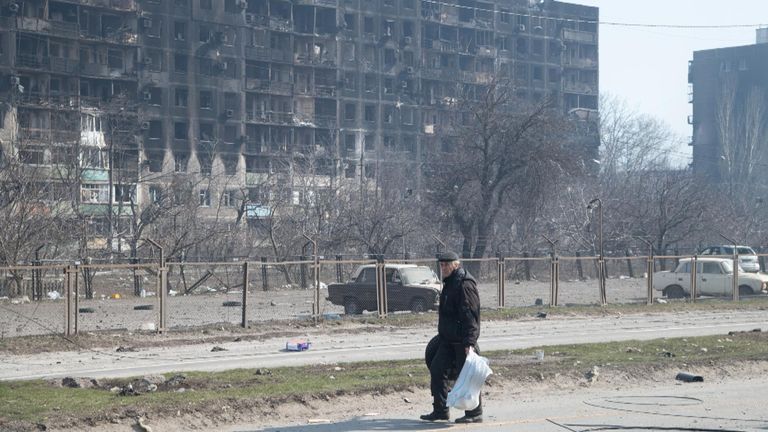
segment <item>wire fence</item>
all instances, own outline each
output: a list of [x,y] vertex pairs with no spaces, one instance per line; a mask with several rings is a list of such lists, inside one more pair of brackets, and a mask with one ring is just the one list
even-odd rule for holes
[[[423,312],[436,310],[439,268],[434,258],[399,260],[368,259],[352,260],[303,257],[298,261],[285,262],[253,261],[116,264],[40,264],[0,268],[0,337],[54,334],[69,335],[84,331],[126,330],[163,331],[221,324],[248,326],[263,322],[342,319],[360,314],[384,317],[393,314]],[[674,269],[680,259],[697,260],[697,256],[649,256],[601,257],[599,256],[505,257],[463,260],[463,264],[477,280],[482,308],[611,304],[648,304],[670,292],[658,281],[659,269]],[[403,264],[426,267],[434,277],[433,289],[402,284],[394,269]],[[744,291],[747,281],[768,277],[741,273],[732,291],[724,281],[721,297],[733,299],[765,293],[765,282]],[[705,278],[680,276],[683,293],[682,301],[696,301],[708,298]],[[373,276],[366,284],[350,280],[360,272],[361,266],[369,268]],[[343,297],[333,298],[329,291],[346,289]]]

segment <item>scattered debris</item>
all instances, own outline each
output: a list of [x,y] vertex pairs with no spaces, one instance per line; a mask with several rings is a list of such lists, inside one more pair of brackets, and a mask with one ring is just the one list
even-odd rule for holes
[[586,378],[588,382],[592,383],[596,382],[599,375],[600,371],[598,366],[593,366],[591,370],[585,373],[585,378]]
[[675,354],[667,351],[664,351],[660,354],[662,357],[671,358],[675,357]]
[[687,382],[703,382],[704,380],[702,376],[697,375],[686,372],[679,372],[676,377],[675,379],[680,381]]
[[536,316],[537,318],[544,319],[547,317],[547,313],[543,312],[538,312]]
[[234,339],[234,342],[239,342],[243,341],[242,337],[238,337]]
[[364,416],[369,417],[378,416],[381,414],[377,412],[368,412],[370,413],[365,413]]
[[141,305],[137,305],[133,307],[133,310],[152,310],[154,309],[154,305],[152,304],[145,304]]
[[91,307],[82,307],[78,309],[79,314],[80,313],[94,313],[95,311],[95,309]]
[[93,378],[81,377],[64,377],[61,382],[62,387],[75,388],[90,388],[99,387],[99,384],[97,380]]
[[61,294],[57,291],[50,291],[45,295],[51,300],[57,300],[61,298]]
[[140,431],[145,432],[152,432],[152,428],[144,423],[144,419],[140,417],[137,420],[136,428]]
[[179,385],[185,381],[186,380],[186,376],[181,374],[178,374],[173,376],[166,381],[166,385],[170,387],[174,387]]
[[635,347],[627,347],[625,351],[627,353],[640,353],[643,351],[639,348]]
[[667,300],[661,298],[657,298],[656,297],[655,302],[661,304],[666,304],[667,302]]
[[228,351],[227,349],[220,346],[214,346],[211,350],[211,352],[215,352]]
[[224,301],[222,304],[223,307],[238,307],[242,306],[242,302],[240,301]]
[[305,339],[291,339],[286,342],[286,351],[304,351],[310,349],[312,343]]
[[313,419],[309,419],[306,421],[310,424],[328,424],[332,422],[328,419],[314,418]]
[[138,350],[137,348],[129,346],[119,346],[116,350],[116,352],[122,353],[125,352],[137,352]]
[[260,369],[256,369],[255,374],[258,375],[271,375],[272,373],[270,370],[266,369],[262,369],[258,368]]
[[410,399],[407,397],[403,397],[403,401],[406,403],[411,403]]
[[139,329],[143,331],[154,331],[156,330],[156,326],[154,322],[149,322],[141,324]]
[[30,301],[29,297],[25,295],[18,298],[15,298],[11,300],[11,304],[17,305],[19,304],[23,304],[30,303]]

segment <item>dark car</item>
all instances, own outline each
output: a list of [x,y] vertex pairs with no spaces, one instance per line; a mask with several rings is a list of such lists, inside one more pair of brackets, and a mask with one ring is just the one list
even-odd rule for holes
[[[436,310],[439,303],[439,295],[441,288],[441,282],[430,267],[411,264],[393,264],[385,266],[388,311],[398,311],[409,310],[415,312],[423,312],[431,309]],[[344,306],[345,313],[351,315],[360,314],[365,310],[373,311],[377,309],[376,268],[373,264],[359,266],[350,282],[329,284],[327,300],[336,305]]]

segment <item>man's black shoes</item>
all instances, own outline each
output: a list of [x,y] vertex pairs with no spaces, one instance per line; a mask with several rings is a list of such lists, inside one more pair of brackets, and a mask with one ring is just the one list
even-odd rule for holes
[[465,416],[459,418],[455,420],[455,423],[461,424],[474,423],[479,423],[483,422],[483,419],[482,415],[470,416],[465,415]]
[[432,411],[431,413],[419,416],[421,420],[435,422],[433,421],[447,420],[451,419],[448,411]]

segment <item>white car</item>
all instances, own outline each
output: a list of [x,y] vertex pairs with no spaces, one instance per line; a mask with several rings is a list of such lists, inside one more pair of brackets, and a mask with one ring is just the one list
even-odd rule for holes
[[[698,295],[717,296],[732,296],[733,264],[733,259],[708,257],[699,257],[696,263],[696,287]],[[660,291],[668,298],[678,298],[689,297],[691,293],[691,258],[681,259],[675,271],[661,271],[653,273],[653,286],[655,290]],[[766,290],[768,276],[761,274],[748,273],[739,268],[738,281],[739,296],[758,294]]]
[[740,266],[743,270],[750,272],[760,272],[760,266],[758,257],[756,253],[751,247],[747,246],[719,245],[721,246],[710,246],[701,251],[698,255],[717,256],[725,258],[732,257],[735,248],[737,252]]

